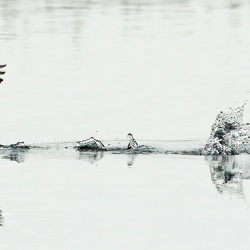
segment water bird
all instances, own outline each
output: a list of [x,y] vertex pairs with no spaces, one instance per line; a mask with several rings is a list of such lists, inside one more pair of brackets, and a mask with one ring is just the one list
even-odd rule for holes
[[130,133],[128,133],[127,138],[129,139],[129,143],[127,147],[127,149],[137,149],[139,146],[137,142],[134,138],[132,134]]

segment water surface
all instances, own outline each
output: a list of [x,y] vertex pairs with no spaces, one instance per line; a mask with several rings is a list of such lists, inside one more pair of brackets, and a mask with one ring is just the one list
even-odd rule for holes
[[[221,110],[227,111],[229,106],[240,107],[249,96],[250,28],[250,10],[249,1],[198,1],[194,0],[170,1],[124,1],[2,0],[0,4],[0,64],[7,63],[5,81],[0,85],[1,115],[0,132],[1,144],[8,144],[23,140],[28,144],[41,146],[27,150],[0,149],[0,243],[1,249],[53,250],[58,249],[106,249],[133,250],[172,249],[176,250],[191,249],[248,249],[249,223],[249,155],[245,155],[215,158],[183,153],[202,148],[217,114]],[[71,147],[73,142],[94,136],[107,144],[116,141],[115,147],[125,147],[127,142],[123,141],[130,131],[140,143],[157,149],[141,153],[125,153],[120,150],[108,152],[80,152]],[[250,121],[250,113],[246,106],[245,120]]]
[[67,150],[63,148],[45,152],[23,154],[23,161],[16,161],[12,158],[4,158],[0,160],[1,179],[0,184],[0,207],[2,211],[1,244],[2,249],[84,249],[111,249],[115,248],[124,249],[216,249],[223,248],[226,244],[227,249],[247,249],[249,228],[249,155],[233,156],[224,159],[220,158],[206,158],[202,156],[163,154],[115,154],[108,152],[98,156],[76,151],[69,154]]
[[[236,107],[242,105],[249,96],[250,28],[249,2],[239,0],[210,2],[190,0],[186,1],[85,1],[39,0],[35,2],[2,0],[0,4],[0,41],[1,63],[8,63],[7,73],[0,92],[1,105],[0,109],[2,120],[0,127],[1,143],[12,143],[18,140],[30,143],[37,142],[78,140],[92,136],[102,139],[124,139],[129,131],[138,138],[156,140],[207,138],[212,123],[220,110],[227,111],[229,106]],[[246,106],[245,120],[250,121],[250,112]]]

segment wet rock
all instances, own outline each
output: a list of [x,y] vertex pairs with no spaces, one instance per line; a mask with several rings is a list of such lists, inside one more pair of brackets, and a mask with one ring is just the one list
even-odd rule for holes
[[77,142],[80,144],[77,147],[78,150],[90,150],[105,151],[107,150],[101,141],[94,139],[96,138],[91,137],[90,138]]
[[29,149],[30,147],[26,145],[25,144],[23,141],[21,142],[17,142],[16,144],[12,144],[8,147],[12,148]]

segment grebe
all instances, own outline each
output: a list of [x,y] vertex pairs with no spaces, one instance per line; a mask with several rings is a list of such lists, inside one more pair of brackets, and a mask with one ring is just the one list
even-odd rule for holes
[[128,145],[127,148],[128,149],[137,149],[139,146],[135,139],[134,139],[132,134],[130,133],[128,133],[127,138],[130,140]]

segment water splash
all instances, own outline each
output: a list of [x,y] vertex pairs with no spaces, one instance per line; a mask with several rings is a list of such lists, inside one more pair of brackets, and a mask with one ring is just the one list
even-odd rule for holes
[[248,152],[247,145],[250,141],[250,123],[243,123],[244,107],[245,109],[246,102],[242,106],[235,109],[230,108],[230,112],[226,113],[221,111],[217,116],[216,119],[211,128],[211,132],[203,150],[203,155],[234,155],[238,154],[242,152]]

